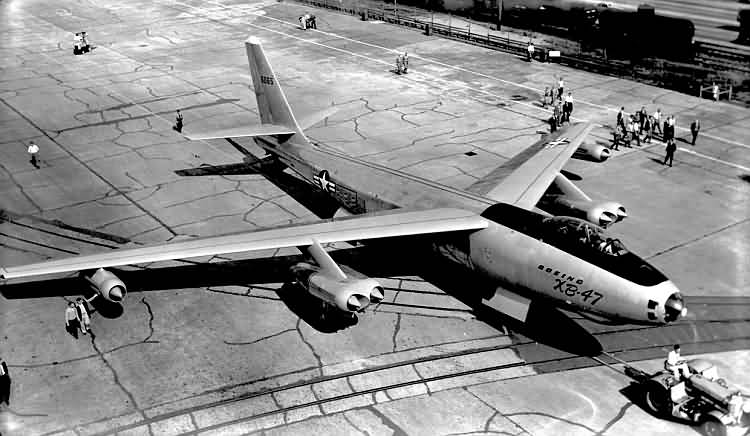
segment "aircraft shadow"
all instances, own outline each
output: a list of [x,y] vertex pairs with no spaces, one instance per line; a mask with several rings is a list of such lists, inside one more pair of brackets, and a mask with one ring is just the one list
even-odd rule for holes
[[268,180],[290,196],[321,219],[332,218],[340,206],[330,195],[313,187],[308,183],[295,176],[278,169],[266,169],[259,171],[257,162],[244,162],[232,164],[213,166],[204,165],[200,167],[178,170],[174,172],[181,176],[237,175],[244,175],[261,174]]
[[422,273],[422,277],[448,294],[470,307],[479,320],[501,331],[512,330],[516,339],[525,342],[531,340],[574,355],[585,356],[598,356],[603,350],[601,343],[586,329],[561,311],[552,306],[536,300],[530,306],[526,322],[520,322],[485,304],[483,300],[491,297],[495,291],[495,285],[486,280],[477,279],[476,274],[433,255],[430,269]]

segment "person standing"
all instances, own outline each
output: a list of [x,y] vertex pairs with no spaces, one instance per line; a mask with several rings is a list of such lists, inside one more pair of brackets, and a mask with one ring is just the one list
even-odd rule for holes
[[317,29],[316,17],[312,14],[310,14],[308,19],[309,27],[312,29]]
[[532,62],[533,57],[535,49],[535,48],[531,40],[529,40],[527,47],[527,60],[528,62]]
[[172,128],[179,133],[181,133],[183,126],[183,116],[181,113],[180,109],[177,109],[176,114],[176,119],[175,126]]
[[550,88],[547,86],[546,85],[542,99],[542,107],[545,108],[546,108],[547,101],[551,94]]
[[713,98],[715,102],[718,102],[720,94],[718,84],[714,83],[713,82],[712,88]]
[[565,118],[567,122],[570,122],[570,117],[572,113],[573,107],[573,103],[572,94],[570,91],[566,97],[565,96],[565,101],[563,109],[564,115],[565,113]]
[[554,115],[554,113],[549,119],[550,129],[550,133],[552,133],[556,132],[557,128],[557,121]]
[[78,317],[80,321],[80,328],[81,332],[85,335],[90,332],[90,319],[87,307],[82,298],[79,297],[76,302],[76,310]]
[[666,165],[668,160],[669,162],[669,166],[672,167],[673,161],[674,153],[676,150],[676,145],[674,140],[670,139],[667,143],[666,150],[666,154],[662,165]]
[[560,100],[564,99],[563,98],[564,88],[564,81],[562,76],[561,76],[558,81],[557,88],[558,86],[558,94],[557,98]]
[[8,407],[10,404],[11,380],[6,362],[0,357],[0,405],[4,402]]
[[40,168],[37,156],[40,150],[38,146],[34,141],[30,141],[27,151],[29,153],[30,157],[30,162],[36,169]]
[[692,144],[694,147],[699,132],[700,130],[700,123],[699,119],[696,119],[691,123],[690,128],[692,136]]
[[639,133],[642,133],[644,129],[644,125],[647,117],[647,113],[644,105],[641,109],[637,114],[638,121],[639,127]]
[[643,125],[643,129],[646,133],[646,135],[644,139],[644,143],[646,142],[651,143],[652,135],[653,131],[652,126],[652,117],[648,115],[645,115],[645,120]]
[[78,339],[78,332],[80,325],[80,323],[75,305],[72,301],[69,302],[65,312],[65,321],[66,329],[74,338]]
[[561,115],[562,117],[561,110],[561,105],[560,101],[556,101],[553,107],[553,116],[555,120],[557,126],[561,126]]
[[405,51],[402,57],[402,65],[403,73],[406,74],[408,73],[409,61],[408,53]]
[[661,123],[661,109],[659,108],[654,112],[653,117],[653,125],[654,131],[659,130],[659,135],[663,137],[663,133]]
[[397,55],[396,62],[396,72],[397,74],[401,74],[402,72],[402,59],[401,55]]
[[621,134],[620,133],[619,127],[616,126],[612,133],[613,133],[613,143],[611,147],[609,148],[612,150],[619,150],[619,143]]
[[624,107],[621,107],[621,108],[617,115],[616,128],[622,128],[622,130],[625,130],[625,118]]

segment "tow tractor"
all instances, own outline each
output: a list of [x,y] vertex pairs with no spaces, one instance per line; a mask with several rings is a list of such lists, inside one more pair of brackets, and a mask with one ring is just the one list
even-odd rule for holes
[[[690,375],[675,378],[672,371],[665,369],[651,375],[606,352],[605,355],[624,365],[624,374],[632,379],[641,387],[644,394],[643,402],[647,409],[656,416],[663,418],[671,418],[701,426],[703,434],[713,436],[745,435],[750,433],[750,397],[744,395],[737,389],[729,387],[726,381],[718,376],[718,371],[714,364],[704,359],[694,359],[686,361]],[[597,359],[601,362],[615,369],[610,365]]]

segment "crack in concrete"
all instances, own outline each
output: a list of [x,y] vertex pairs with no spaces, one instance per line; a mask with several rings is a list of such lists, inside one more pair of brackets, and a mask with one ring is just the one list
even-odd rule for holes
[[750,218],[745,218],[745,219],[735,222],[697,237],[681,243],[675,245],[666,249],[659,251],[652,255],[645,257],[646,260],[650,260],[657,257],[671,252],[677,249],[681,248],[699,241],[722,232],[728,229],[741,225],[750,221]]
[[292,329],[288,329],[281,331],[274,334],[257,339],[253,341],[245,342],[233,342],[224,340],[223,342],[227,345],[236,346],[252,345],[284,334],[297,331],[298,330]]
[[[409,434],[391,419],[382,412],[378,410],[376,405],[371,406],[364,408],[372,413],[378,418],[379,418],[383,425],[393,431],[393,436],[406,436]],[[390,399],[386,393],[386,397]]]
[[396,323],[392,337],[392,351],[396,353],[397,345],[397,337],[400,331],[401,318],[401,314],[399,312],[397,315]]
[[120,380],[117,372],[111,364],[106,358],[104,353],[100,350],[95,340],[95,335],[92,333],[90,336],[92,346],[96,352],[98,357],[100,357],[105,366],[111,371],[113,378],[115,384],[125,393],[132,405],[135,410],[139,413],[141,417],[144,417],[143,411],[139,407],[137,403],[133,394],[124,386]]
[[[323,365],[321,356],[318,354],[313,346],[305,337],[300,327],[303,319],[298,319],[297,321],[295,330],[297,331],[303,343],[306,344],[317,361],[318,365],[318,371],[320,375],[323,375],[323,369],[324,365]],[[313,389],[313,393],[317,399],[317,395]]]

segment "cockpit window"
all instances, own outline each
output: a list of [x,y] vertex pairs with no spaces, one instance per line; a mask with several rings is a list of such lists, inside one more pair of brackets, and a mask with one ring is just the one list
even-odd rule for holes
[[619,256],[627,253],[627,249],[618,239],[609,237],[602,228],[583,220],[570,217],[552,217],[544,219],[543,223],[551,233],[550,236],[560,241],[589,248],[610,256]]

